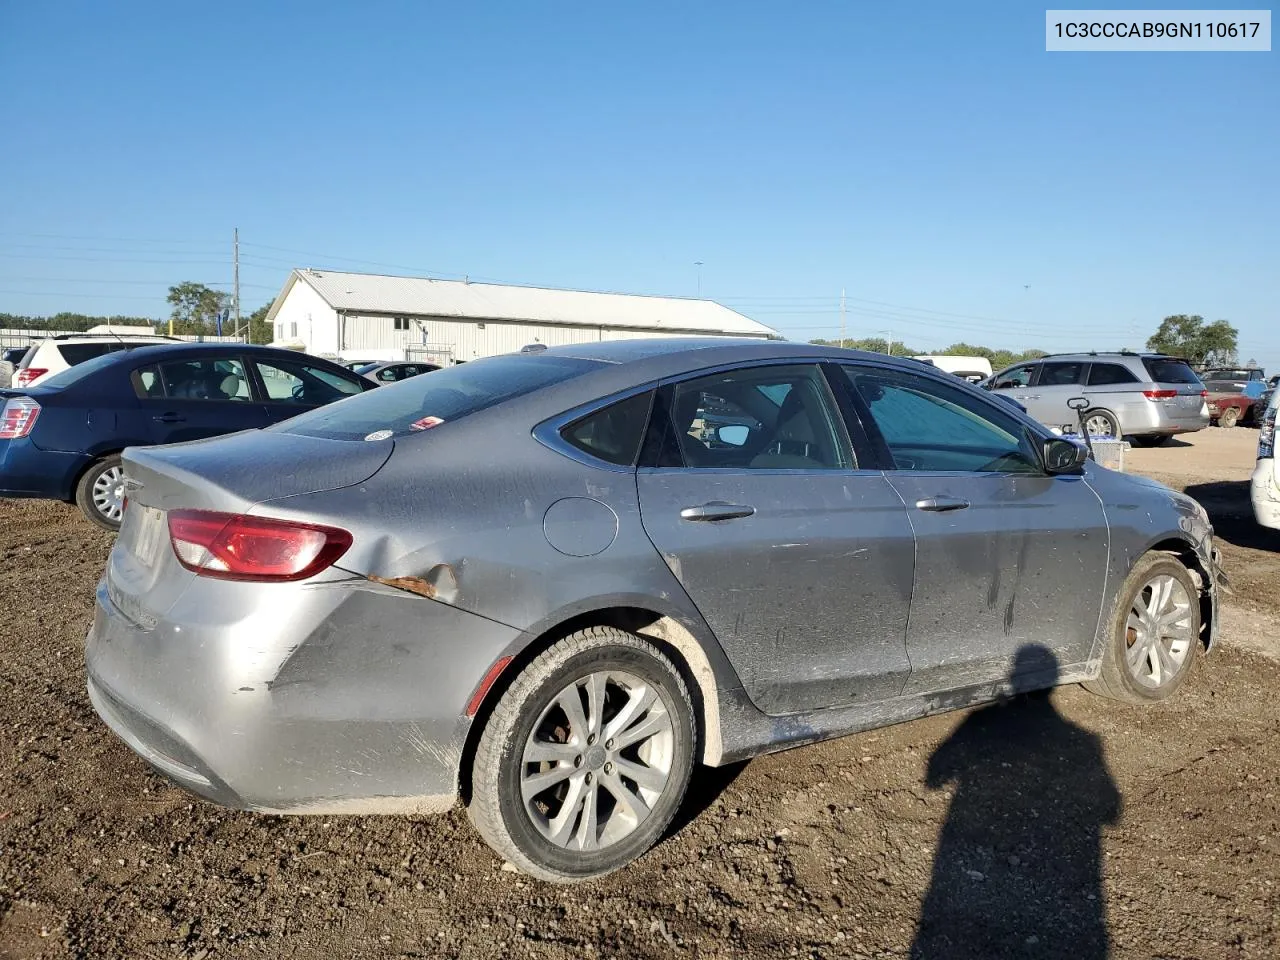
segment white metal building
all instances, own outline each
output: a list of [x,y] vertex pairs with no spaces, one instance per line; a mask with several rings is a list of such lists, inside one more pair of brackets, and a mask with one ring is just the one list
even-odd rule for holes
[[325,271],[309,269],[294,269],[267,314],[277,344],[302,349],[317,355],[337,355],[349,359],[421,359],[443,364],[516,351],[535,342],[549,346],[600,340],[648,337],[706,335],[766,338],[778,336],[772,329],[710,300],[616,294]]

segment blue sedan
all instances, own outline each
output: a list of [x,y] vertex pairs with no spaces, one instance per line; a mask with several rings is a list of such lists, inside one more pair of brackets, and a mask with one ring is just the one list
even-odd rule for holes
[[33,388],[0,390],[0,496],[45,498],[77,503],[89,519],[110,530],[119,529],[124,505],[120,454],[126,447],[182,442],[267,426],[338,399],[376,388],[376,384],[329,362],[290,351],[239,344],[184,344],[145,346],[108,354],[75,366]]

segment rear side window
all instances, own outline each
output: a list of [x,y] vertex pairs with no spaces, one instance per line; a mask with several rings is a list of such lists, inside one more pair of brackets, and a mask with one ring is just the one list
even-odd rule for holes
[[635,464],[647,423],[653,395],[651,391],[612,404],[569,425],[560,432],[564,440],[586,454],[616,465],[631,466]]
[[131,380],[136,395],[141,399],[164,397],[164,391],[158,367],[153,365],[134,370],[131,375]]
[[165,392],[170,398],[193,400],[213,400],[217,401],[236,400],[246,401],[252,399],[247,378],[240,360],[232,358],[203,359],[162,363],[159,368]]
[[1084,366],[1083,362],[1046,362],[1042,364],[1039,386],[1074,385],[1080,384]]
[[93,343],[59,343],[56,348],[68,365],[72,366],[111,352],[123,349],[123,345],[117,342],[104,342]]
[[1152,381],[1158,383],[1181,384],[1197,384],[1201,382],[1191,368],[1185,361],[1177,359],[1151,358],[1143,358],[1143,363]]
[[294,417],[274,428],[292,433],[331,439],[360,440],[376,432],[387,431],[389,436],[404,436],[442,422],[447,422],[600,368],[600,362],[567,357],[517,354],[487,358],[437,371],[428,376],[409,378]]
[[1095,386],[1121,384],[1138,382],[1137,378],[1125,367],[1119,364],[1107,363],[1092,363],[1088,379],[1088,385]]

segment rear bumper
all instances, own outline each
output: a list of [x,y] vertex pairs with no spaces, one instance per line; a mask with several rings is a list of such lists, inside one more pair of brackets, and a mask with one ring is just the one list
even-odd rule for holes
[[431,813],[446,810],[456,800],[461,753],[470,724],[464,706],[488,668],[519,632],[442,604],[362,581],[274,585],[228,583],[194,578],[190,585],[163,615],[132,618],[112,599],[109,580],[101,582],[86,651],[88,693],[102,720],[149,764],[192,793],[226,806],[276,813]]
[[1251,499],[1256,520],[1260,525],[1268,528],[1280,530],[1280,483],[1277,483],[1276,464],[1275,459],[1264,459],[1258,461],[1251,479]]
[[82,454],[42,450],[34,445],[28,437],[16,440],[0,440],[0,497],[42,498],[68,501],[74,498],[74,488],[80,474],[92,459]]
[[1209,406],[1203,403],[1198,407],[1185,412],[1169,406],[1165,401],[1145,400],[1140,404],[1126,405],[1121,414],[1122,428],[1126,435],[1141,435],[1168,436],[1202,430],[1210,425],[1211,419]]

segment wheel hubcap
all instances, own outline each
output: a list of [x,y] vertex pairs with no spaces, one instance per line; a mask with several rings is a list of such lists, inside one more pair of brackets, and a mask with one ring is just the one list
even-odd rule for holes
[[1086,419],[1086,428],[1091,436],[1108,436],[1113,435],[1112,425],[1108,419],[1104,417],[1095,415]]
[[1161,575],[1150,580],[1133,600],[1126,624],[1126,659],[1131,674],[1140,685],[1154,690],[1171,681],[1178,673],[1196,639],[1193,634],[1192,600],[1183,584],[1171,575]]
[[92,487],[92,500],[96,510],[106,519],[116,522],[122,519],[124,499],[122,467],[116,465],[102,472],[95,480]]
[[521,765],[521,793],[525,812],[542,836],[560,848],[596,851],[616,843],[640,827],[666,789],[673,760],[675,737],[671,716],[654,686],[634,675],[605,670],[580,678],[561,690],[539,717],[525,745]]

